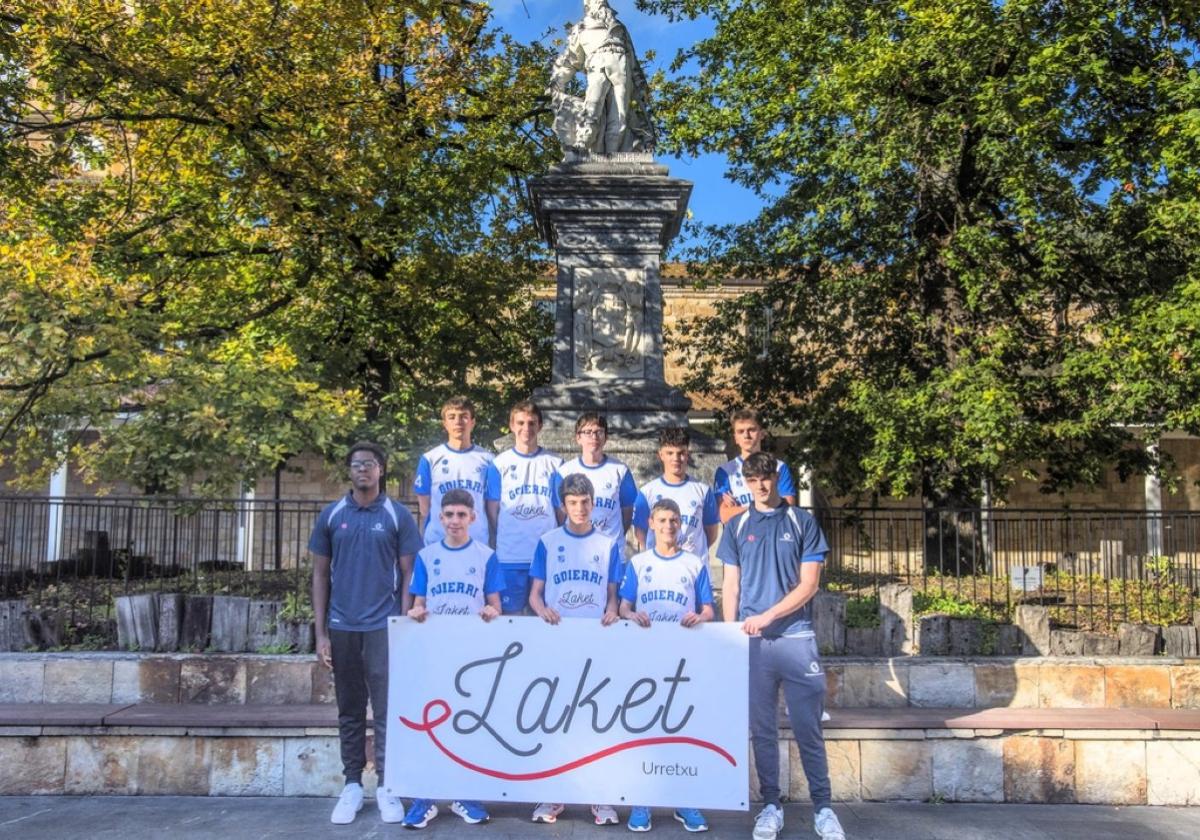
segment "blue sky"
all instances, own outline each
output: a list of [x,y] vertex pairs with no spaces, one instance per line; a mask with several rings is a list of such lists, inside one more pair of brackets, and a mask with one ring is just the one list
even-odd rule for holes
[[[696,158],[659,157],[670,167],[672,176],[695,182],[690,205],[695,223],[718,224],[746,221],[754,217],[762,203],[750,192],[724,179],[725,163],[724,157],[709,154]],[[664,16],[649,15],[638,10],[633,0],[609,0],[611,5],[629,30],[640,56],[651,50],[655,53],[654,59],[643,66],[648,75],[668,67],[679,49],[690,45],[712,33],[712,23],[708,20],[670,22]],[[522,41],[541,40],[549,46],[555,38],[564,38],[567,24],[582,18],[583,1],[577,0],[491,0],[497,26]]]

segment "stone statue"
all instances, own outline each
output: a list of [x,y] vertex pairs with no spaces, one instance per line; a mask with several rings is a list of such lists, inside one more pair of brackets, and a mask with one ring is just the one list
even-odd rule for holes
[[[606,0],[584,0],[584,19],[570,28],[566,47],[553,64],[548,92],[555,117],[554,130],[564,148],[600,154],[653,151],[653,136],[648,117],[647,83],[628,32]],[[586,92],[583,98],[567,92],[568,85],[579,71],[586,75]]]

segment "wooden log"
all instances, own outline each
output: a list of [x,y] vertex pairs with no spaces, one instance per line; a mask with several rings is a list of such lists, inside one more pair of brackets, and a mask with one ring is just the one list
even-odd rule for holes
[[312,653],[315,647],[314,628],[313,623],[308,621],[302,622],[284,620],[279,622],[279,641],[291,644],[293,653]]
[[254,600],[249,602],[248,615],[248,649],[252,651],[260,651],[267,648],[290,642],[280,636],[277,614],[282,605],[280,602]]
[[158,597],[158,615],[157,636],[155,649],[159,651],[179,651],[184,611],[184,596],[173,593],[161,593]]
[[915,635],[913,601],[913,589],[909,586],[898,584],[889,584],[880,588],[880,597],[879,613],[881,625],[881,651],[884,656],[912,655],[915,645]]
[[1050,646],[1050,655],[1055,656],[1080,656],[1083,652],[1083,635],[1080,631],[1056,629],[1051,631]]
[[1050,641],[1049,608],[1032,605],[1018,605],[1015,610],[1014,624],[1020,628],[1023,635],[1022,642],[1022,655],[1049,655]]
[[119,596],[115,599],[117,615],[118,646],[121,650],[132,651],[137,649],[137,634],[134,622],[134,614],[131,596]]
[[847,627],[846,632],[846,654],[854,656],[879,656],[881,649],[881,627],[861,628]]
[[1167,626],[1163,631],[1163,645],[1166,655],[1174,657],[1195,657],[1200,655],[1200,634],[1195,626],[1189,625]]
[[23,651],[27,645],[25,633],[25,614],[29,608],[26,599],[0,600],[0,652]]
[[820,590],[813,600],[813,622],[819,651],[824,655],[840,655],[846,653],[846,596]]
[[1119,643],[1117,637],[1098,632],[1083,632],[1082,637],[1082,655],[1087,656],[1110,657],[1119,655]]
[[209,644],[212,615],[213,596],[186,596],[184,602],[184,614],[180,637],[180,649],[198,652],[206,650]]
[[1151,625],[1137,624],[1125,622],[1119,625],[1118,630],[1119,656],[1153,656],[1158,652],[1160,640],[1160,628]]
[[1024,635],[1020,628],[1011,624],[997,625],[996,634],[995,654],[999,656],[1017,656],[1022,654]]
[[130,596],[134,629],[137,649],[143,651],[153,651],[158,643],[158,619],[159,609],[157,592]]
[[941,614],[921,616],[918,627],[918,649],[921,656],[942,656],[949,655],[950,649],[950,634],[949,617]]
[[980,654],[982,650],[983,637],[982,622],[978,619],[964,619],[950,618],[949,623],[949,655],[964,656],[971,656]]
[[247,650],[249,609],[250,601],[249,597],[231,596],[213,596],[210,646],[216,651],[231,652],[241,652]]

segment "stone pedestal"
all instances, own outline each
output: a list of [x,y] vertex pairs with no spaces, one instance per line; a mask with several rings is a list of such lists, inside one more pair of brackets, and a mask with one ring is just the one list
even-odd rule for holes
[[[556,325],[552,382],[532,395],[545,414],[542,444],[568,458],[577,452],[573,423],[582,412],[597,412],[606,415],[610,432],[606,452],[630,465],[639,485],[661,473],[656,454],[659,428],[688,425],[689,398],[664,380],[661,269],[662,254],[680,229],[692,188],[691,182],[670,177],[666,166],[655,163],[649,154],[572,157],[529,184],[537,227],[557,255]],[[726,460],[724,444],[692,431],[692,476],[711,484],[714,469]]]
[[649,155],[628,155],[577,159],[565,162],[529,184],[537,228],[557,254],[557,280],[555,340],[552,383],[533,394],[546,415],[545,431],[572,430],[575,419],[584,410],[605,413],[612,438],[650,437],[660,427],[685,424],[690,401],[680,390],[667,384],[663,374],[661,262],[664,250],[680,229],[692,187],[690,182],[669,177],[667,167],[655,163]]

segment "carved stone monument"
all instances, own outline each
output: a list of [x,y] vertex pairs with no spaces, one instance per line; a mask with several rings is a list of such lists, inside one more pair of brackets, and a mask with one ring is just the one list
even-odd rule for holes
[[[608,416],[611,452],[630,463],[642,481],[657,471],[654,440],[661,427],[686,425],[691,400],[664,380],[661,269],[662,254],[680,230],[693,184],[670,176],[667,167],[653,161],[644,79],[628,33],[606,0],[584,0],[585,20],[571,27],[567,45],[554,64],[549,95],[556,115],[555,128],[564,149],[564,161],[529,184],[537,227],[557,256],[556,322],[552,383],[533,394],[546,416],[546,443],[565,455],[575,449],[573,425],[580,412],[597,411]],[[711,480],[713,466],[722,458],[724,448],[710,438],[692,434],[697,478]],[[586,96],[567,94],[578,72],[586,75]]]

